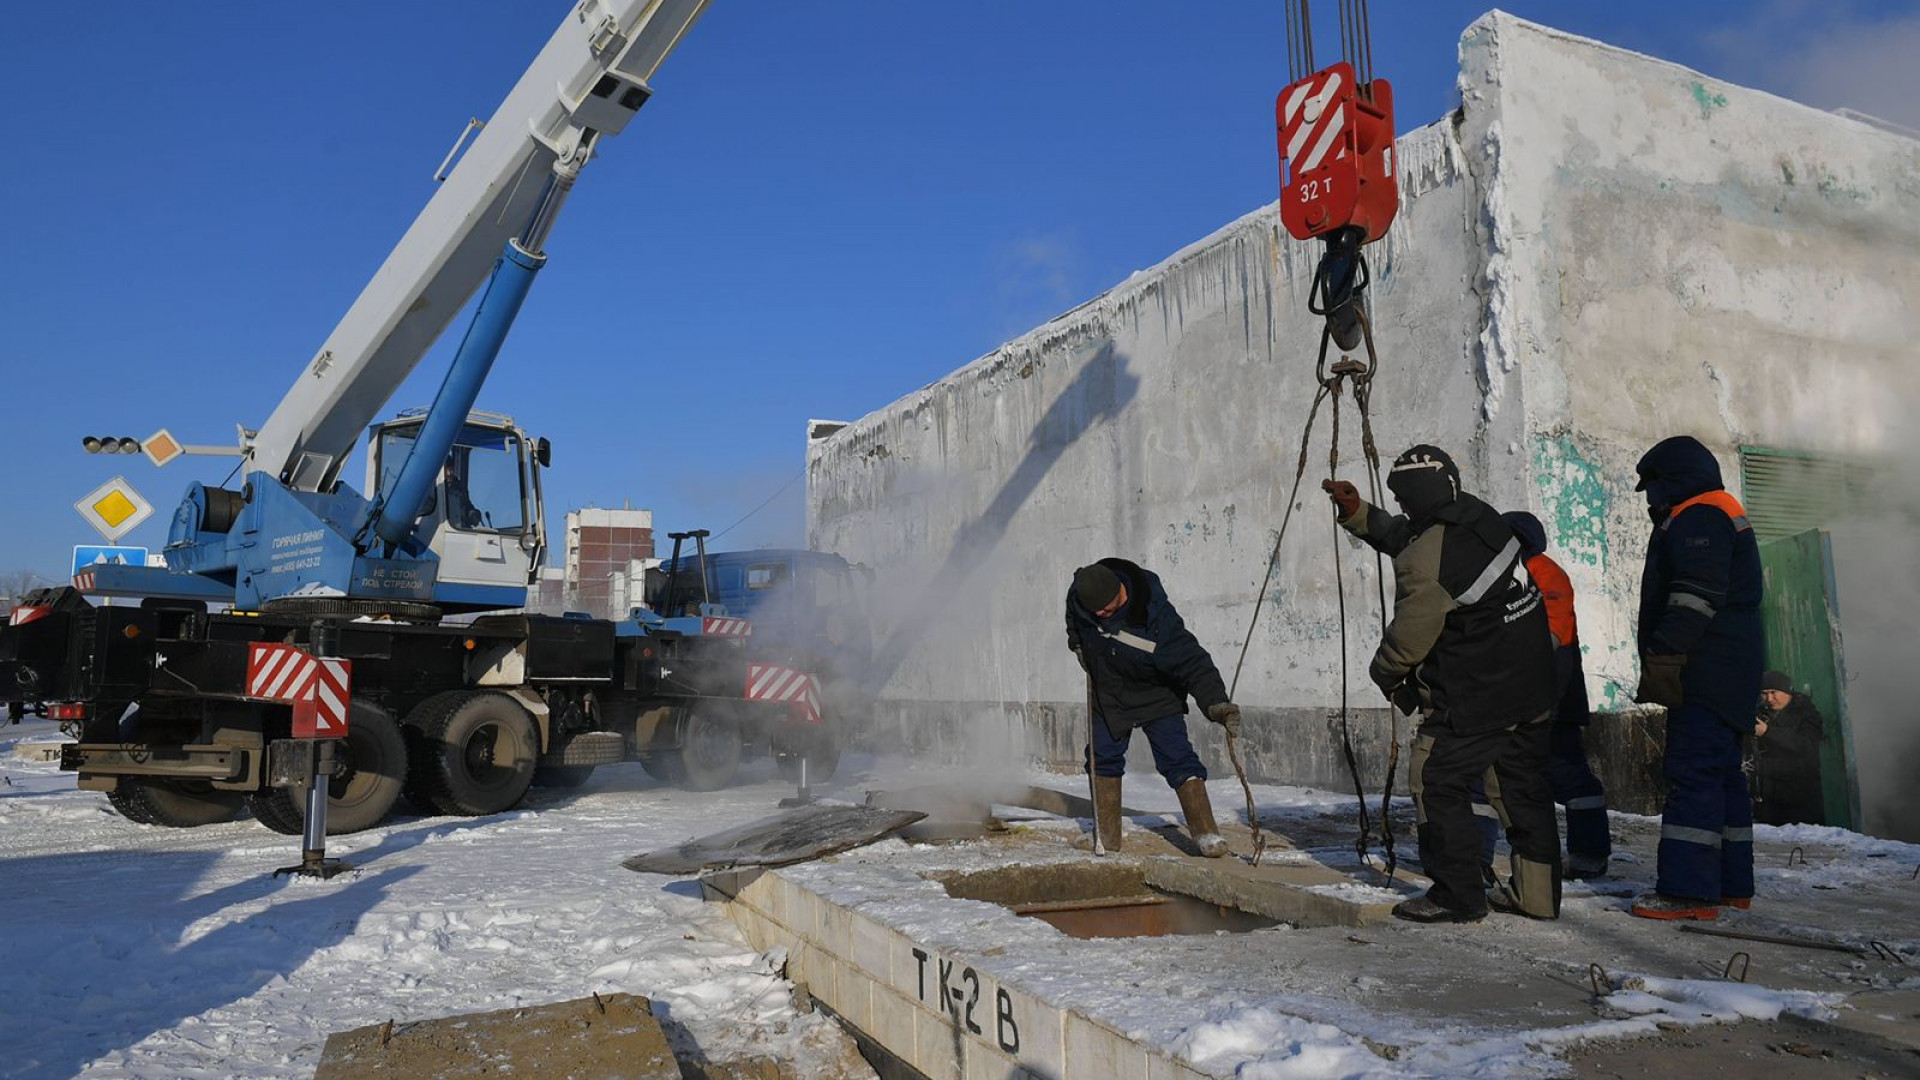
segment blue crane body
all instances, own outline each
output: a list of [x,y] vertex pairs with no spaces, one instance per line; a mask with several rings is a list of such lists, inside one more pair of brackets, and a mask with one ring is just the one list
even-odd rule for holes
[[[649,79],[702,13],[708,0],[580,0],[452,170],[265,423],[245,438],[239,489],[191,484],[171,521],[164,568],[101,566],[26,598],[0,630],[0,700],[16,720],[30,707],[60,720],[75,739],[63,748],[62,765],[134,821],[186,827],[232,818],[244,803],[269,829],[302,832],[310,743],[292,737],[291,708],[248,683],[249,659],[264,642],[352,663],[349,720],[326,785],[326,831],[347,832],[378,824],[401,797],[426,812],[484,815],[516,805],[531,783],[580,784],[597,765],[636,759],[658,777],[698,791],[728,784],[747,753],[768,746],[783,766],[804,756],[819,780],[838,750],[830,717],[752,696],[749,674],[767,665],[740,619],[664,618],[643,611],[621,621],[537,616],[521,610],[546,550],[540,478],[551,449],[506,418],[474,410],[481,390],[544,259],[543,246],[580,172],[653,94]],[[481,297],[430,409],[375,423],[373,419],[472,295]],[[343,466],[363,433],[369,439],[365,494],[340,479]],[[94,606],[86,596],[139,597],[139,606]]]

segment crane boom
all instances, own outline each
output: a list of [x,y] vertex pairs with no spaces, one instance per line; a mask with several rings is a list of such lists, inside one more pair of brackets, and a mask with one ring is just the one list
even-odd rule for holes
[[581,0],[570,12],[250,442],[246,470],[268,474],[296,491],[325,491],[332,485],[358,438],[485,279],[506,243],[521,233],[541,200],[556,162],[581,162],[600,136],[617,134],[650,94],[649,79],[705,9],[709,0]]

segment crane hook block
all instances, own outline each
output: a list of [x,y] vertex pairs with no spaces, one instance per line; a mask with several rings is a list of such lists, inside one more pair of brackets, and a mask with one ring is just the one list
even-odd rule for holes
[[1350,226],[1364,230],[1363,244],[1384,236],[1398,209],[1398,195],[1391,86],[1382,78],[1357,88],[1353,65],[1342,61],[1284,88],[1275,102],[1282,171],[1281,215],[1288,232],[1300,241],[1321,237]]

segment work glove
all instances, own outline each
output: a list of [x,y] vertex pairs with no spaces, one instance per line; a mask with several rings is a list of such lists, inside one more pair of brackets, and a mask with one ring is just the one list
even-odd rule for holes
[[1677,710],[1683,702],[1682,674],[1687,662],[1686,654],[1657,654],[1643,653],[1640,683],[1633,698],[1636,703],[1657,705],[1670,710]]
[[1392,705],[1405,715],[1414,716],[1428,705],[1413,679],[1406,679],[1386,693]]
[[1355,515],[1361,506],[1362,500],[1357,488],[1350,482],[1343,480],[1328,480],[1322,482],[1322,490],[1327,493],[1337,509],[1338,520],[1344,521]]
[[1241,713],[1239,707],[1231,702],[1222,702],[1209,707],[1206,711],[1208,719],[1222,726],[1228,737],[1237,739],[1241,732]]

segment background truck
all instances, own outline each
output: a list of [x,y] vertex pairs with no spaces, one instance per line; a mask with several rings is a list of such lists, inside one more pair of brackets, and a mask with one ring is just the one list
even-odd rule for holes
[[[303,830],[309,770],[329,757],[327,832],[348,832],[377,824],[402,796],[421,812],[478,815],[513,807],[534,780],[578,784],[598,765],[635,757],[656,775],[699,791],[729,783],[746,751],[789,725],[820,726],[817,696],[756,693],[755,686],[812,686],[813,676],[755,656],[751,623],[714,606],[663,616],[642,610],[621,621],[531,615],[521,610],[546,550],[541,473],[551,462],[550,444],[473,405],[536,273],[565,198],[606,139],[619,134],[653,93],[649,79],[702,13],[707,0],[580,0],[442,179],[441,185],[259,430],[244,430],[238,487],[192,484],[172,517],[163,567],[101,566],[25,598],[0,629],[0,698],[16,719],[29,705],[62,722],[77,740],[63,749],[62,765],[132,820],[183,827],[228,819],[246,802],[263,825],[292,834]],[[292,734],[292,708],[248,668],[263,645],[352,662],[347,732],[326,755]],[[421,357],[477,292],[470,323],[431,408],[372,423]],[[364,496],[340,476],[363,431],[368,437]],[[93,606],[86,596],[139,598],[138,605]],[[817,740],[794,736],[782,742],[805,750]]]
[[801,757],[809,759],[809,782],[830,780],[843,746],[869,729],[874,688],[869,666],[873,657],[871,601],[872,571],[834,554],[803,549],[758,549],[734,552],[681,554],[681,540],[696,534],[674,534],[675,552],[659,566],[648,571],[645,592],[646,605],[656,612],[689,614],[713,608],[747,619],[751,625],[750,654],[760,661],[811,675],[815,710],[802,709],[792,723],[770,729],[769,749],[783,777],[797,781]]

